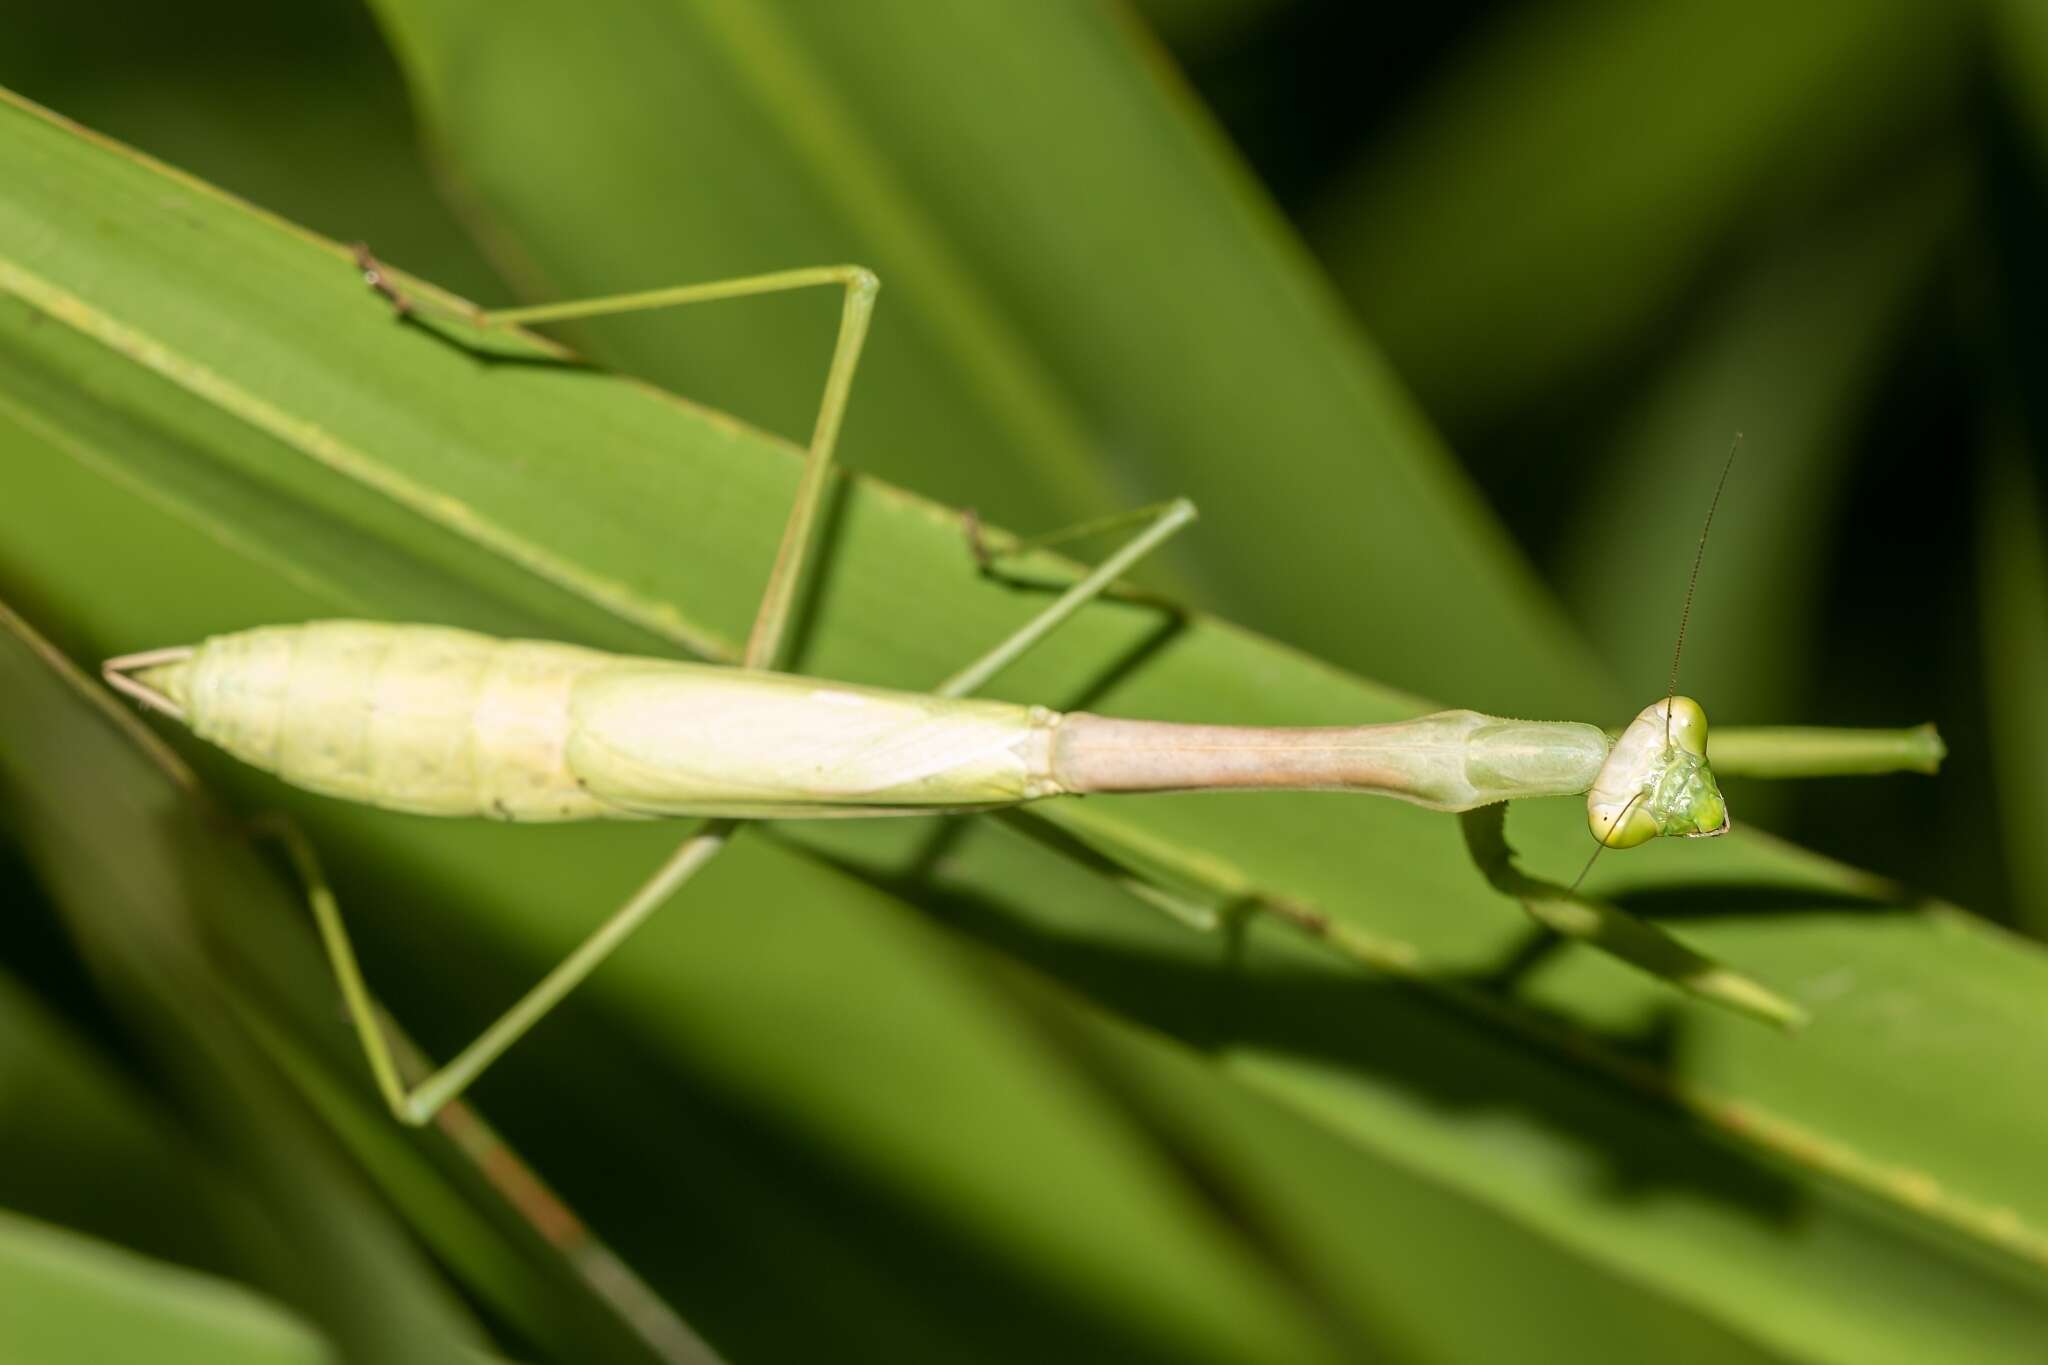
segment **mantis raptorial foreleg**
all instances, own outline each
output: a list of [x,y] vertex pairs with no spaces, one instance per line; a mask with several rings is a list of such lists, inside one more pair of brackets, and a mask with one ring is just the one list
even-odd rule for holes
[[1492,806],[1460,814],[1461,831],[1474,864],[1496,890],[1517,900],[1537,923],[1560,936],[1584,942],[1682,990],[1729,1007],[1782,1028],[1795,1029],[1806,1023],[1806,1012],[1776,992],[1698,952],[1656,926],[1607,903],[1579,894],[1575,885],[1569,888],[1528,874],[1517,865],[1505,834],[1505,806]]
[[[822,267],[573,302],[491,311],[425,303],[401,289],[368,251],[359,247],[356,253],[366,281],[402,315],[430,312],[485,326],[567,320],[819,286],[842,286],[846,292],[840,330],[803,472],[745,651],[744,668],[772,669],[787,636],[793,602],[804,575],[835,447],[878,286],[873,273],[855,266]],[[333,895],[308,842],[285,830],[284,844],[304,883],[319,931],[380,1093],[399,1120],[421,1125],[464,1090],[606,959],[645,919],[724,848],[743,822],[717,818],[683,841],[651,877],[534,987],[450,1061],[414,1087],[404,1086]],[[1030,542],[1051,543],[1143,518],[1145,529],[1000,643],[937,688],[940,696],[965,696],[1039,642],[1195,516],[1193,504],[1180,500],[1107,522],[1094,522]]]

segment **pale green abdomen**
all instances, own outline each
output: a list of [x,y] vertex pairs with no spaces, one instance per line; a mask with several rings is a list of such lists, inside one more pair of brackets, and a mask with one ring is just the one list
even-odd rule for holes
[[1051,774],[1051,739],[1061,717],[1044,708],[907,693],[790,675],[652,660],[622,659],[579,680],[571,701],[567,765],[590,789],[625,810],[641,813],[807,818],[969,810],[1015,803],[1059,792]]
[[209,639],[186,660],[151,668],[143,677],[178,702],[194,733],[295,785],[338,798],[415,813],[535,821],[675,815],[816,816],[964,809],[1015,802],[1053,790],[1044,774],[1052,713],[1003,703],[954,701],[782,675],[615,655],[568,645],[496,639],[454,628],[347,621],[260,628]]
[[581,787],[564,762],[569,696],[579,676],[605,663],[607,655],[573,646],[493,639],[457,629],[346,621],[330,621],[250,630],[207,640],[193,655],[179,689],[194,733],[295,785],[340,798],[411,812],[519,820],[565,820],[613,813]]

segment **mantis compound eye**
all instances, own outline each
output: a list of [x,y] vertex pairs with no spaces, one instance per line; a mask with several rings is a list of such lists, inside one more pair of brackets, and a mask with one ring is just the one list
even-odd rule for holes
[[1634,847],[1659,836],[1712,837],[1726,832],[1730,824],[1727,806],[1706,758],[1708,725],[1704,711],[1695,700],[1676,696],[1644,708],[1617,740],[1588,794],[1588,817],[1593,836],[1608,848]]

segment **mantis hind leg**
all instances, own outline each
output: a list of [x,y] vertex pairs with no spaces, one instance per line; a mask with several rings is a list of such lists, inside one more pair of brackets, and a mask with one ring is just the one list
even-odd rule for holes
[[803,578],[838,439],[880,283],[874,272],[857,265],[820,266],[573,301],[489,310],[411,293],[360,243],[354,253],[365,282],[402,315],[440,316],[478,327],[510,326],[584,319],[818,287],[836,287],[845,291],[840,324],[801,478],[744,653],[745,667],[774,668],[786,638],[794,601]]
[[471,1084],[587,976],[644,920],[722,848],[730,834],[730,822],[719,822],[684,841],[650,879],[519,1000],[450,1061],[414,1086],[406,1086],[364,978],[332,888],[304,832],[283,818],[259,820],[255,832],[279,841],[301,880],[323,944],[380,1095],[401,1123],[423,1125]]

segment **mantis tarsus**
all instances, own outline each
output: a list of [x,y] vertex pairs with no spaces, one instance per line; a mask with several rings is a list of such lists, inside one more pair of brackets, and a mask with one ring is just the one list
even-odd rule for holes
[[[452,1061],[411,1089],[401,1080],[334,900],[303,841],[287,842],[309,889],[317,923],[380,1092],[400,1120],[422,1124],[475,1080],[751,820],[970,812],[1088,793],[1236,789],[1350,790],[1394,796],[1438,811],[1471,812],[1512,798],[1589,793],[1589,821],[1600,848],[1631,846],[1661,835],[1713,836],[1727,829],[1727,810],[1707,761],[1705,712],[1675,689],[1645,708],[1617,741],[1588,723],[1506,720],[1462,710],[1363,727],[1264,728],[1124,720],[967,698],[1195,517],[1185,500],[1039,539],[1039,544],[1137,522],[1144,528],[1020,629],[926,694],[894,692],[776,673],[879,283],[861,266],[820,267],[569,303],[493,311],[416,299],[365,249],[357,249],[363,279],[399,313],[486,327],[567,320],[812,287],[843,289],[842,320],[805,466],[739,668],[612,655],[565,644],[497,640],[450,628],[347,621],[260,628],[107,661],[109,684],[285,781],[342,798],[419,813],[519,820],[710,816],[596,931]],[[1473,852],[1487,876],[1544,920],[1702,992],[1783,1021],[1792,1015],[1775,997],[1626,916],[1578,924],[1571,896],[1514,872],[1497,832],[1468,823]],[[1929,733],[1836,738],[1799,762],[1800,772],[1865,771],[1926,765]]]

